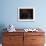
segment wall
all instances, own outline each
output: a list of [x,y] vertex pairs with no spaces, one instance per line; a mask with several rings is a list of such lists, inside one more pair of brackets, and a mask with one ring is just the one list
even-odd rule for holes
[[[1,33],[0,31],[1,34],[3,28],[7,27],[9,24],[13,24],[16,28],[22,28],[20,29],[26,28],[30,28],[28,27],[32,28],[36,28],[39,27],[43,29],[44,29],[45,33],[46,31],[46,0],[0,0],[0,29]],[[17,8],[19,7],[34,7],[35,9],[35,21],[33,22],[18,22],[17,19]],[[2,35],[0,35],[0,36],[1,36]]]
[[[0,4],[1,9],[0,10],[1,10],[0,21],[0,25],[4,25],[3,26],[5,25],[6,26],[10,24],[12,24],[17,28],[23,28],[21,29],[26,28],[30,28],[28,27],[32,28],[36,28],[39,27],[46,28],[46,20],[45,22],[46,18],[46,7],[45,3],[46,5],[46,0],[0,0],[0,2],[1,6]],[[17,19],[17,8],[19,7],[34,7],[35,9],[35,21],[33,22],[18,22]]]

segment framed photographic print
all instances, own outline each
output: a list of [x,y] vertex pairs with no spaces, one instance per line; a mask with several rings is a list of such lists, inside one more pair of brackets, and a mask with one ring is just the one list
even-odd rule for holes
[[19,7],[18,10],[18,21],[34,21],[35,19],[35,9],[31,7]]

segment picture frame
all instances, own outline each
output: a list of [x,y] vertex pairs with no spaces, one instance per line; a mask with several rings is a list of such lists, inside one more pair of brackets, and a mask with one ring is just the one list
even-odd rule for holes
[[19,7],[18,10],[18,21],[35,21],[35,8],[31,7]]

